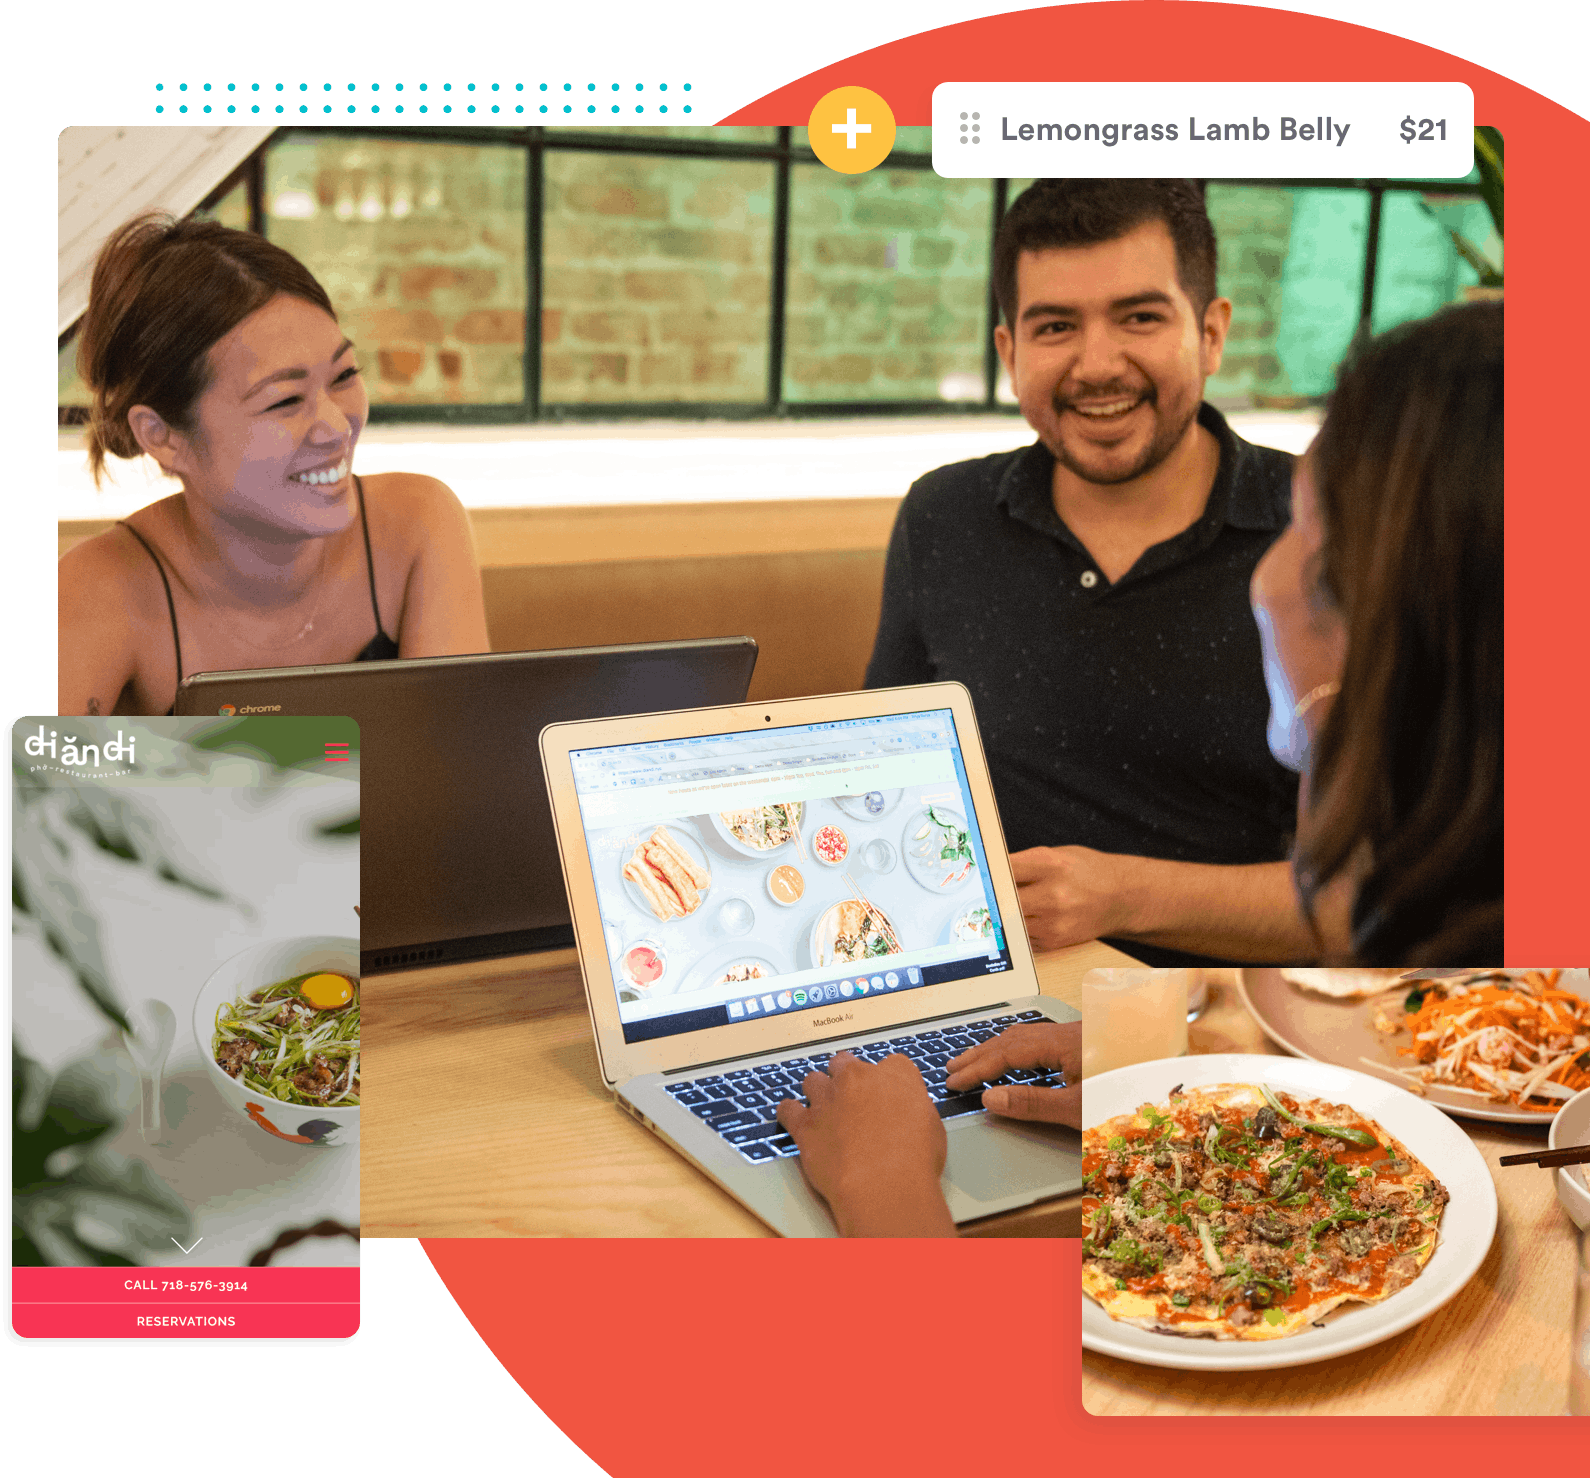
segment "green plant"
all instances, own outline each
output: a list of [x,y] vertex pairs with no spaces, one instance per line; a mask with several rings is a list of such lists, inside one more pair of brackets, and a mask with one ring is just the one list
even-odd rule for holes
[[123,1118],[113,1083],[101,1063],[86,1059],[70,1064],[53,1079],[41,1065],[24,1055],[13,1043],[13,1264],[17,1266],[139,1265],[149,1254],[166,1248],[168,1238],[185,1239],[191,1232],[191,1216],[185,1204],[147,1166],[111,1150],[102,1141],[119,1130]]
[[[87,1058],[70,1063],[54,1077],[13,1042],[13,1260],[16,1265],[135,1265],[173,1237],[186,1238],[192,1223],[187,1207],[150,1168],[107,1147],[126,1117],[118,1101],[115,1078],[104,1061]],[[13,934],[35,939],[64,964],[80,989],[107,1023],[126,1033],[133,1031],[105,954],[99,921],[80,879],[80,862],[95,852],[107,854],[169,886],[220,902],[228,896],[133,793],[84,778],[69,788],[54,788],[13,762]]]
[[105,959],[98,921],[78,880],[77,856],[87,845],[155,875],[165,883],[212,900],[224,900],[225,893],[195,859],[189,858],[153,815],[138,805],[132,793],[84,778],[69,789],[50,787],[14,762],[13,841],[13,933],[36,937],[70,969],[80,988],[106,1018],[120,1030],[131,1031]]

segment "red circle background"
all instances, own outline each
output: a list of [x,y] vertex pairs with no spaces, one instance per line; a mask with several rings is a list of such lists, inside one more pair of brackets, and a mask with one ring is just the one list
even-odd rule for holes
[[[1240,1418],[1095,1421],[1079,1406],[1078,1245],[1011,1241],[936,1243],[428,1241],[425,1250],[473,1325],[535,1403],[614,1478],[663,1478],[670,1474],[990,1473],[1171,1464],[1189,1474],[1280,1459],[1295,1478],[1338,1474],[1344,1462],[1480,1465],[1518,1460],[1583,1471],[1585,1426],[1507,1418],[1479,1421],[1297,1419],[1271,1430]],[[1501,128],[1509,154],[1507,362],[1529,394],[1509,397],[1507,417],[1507,957],[1569,960],[1583,941],[1583,838],[1590,833],[1590,789],[1580,757],[1590,725],[1580,552],[1590,546],[1590,503],[1574,430],[1586,380],[1574,313],[1548,297],[1581,293],[1587,225],[1581,163],[1590,151],[1590,123],[1495,73],[1408,40],[1330,20],[1252,7],[1136,0],[1024,11],[930,31],[863,53],[796,81],[722,120],[734,124],[799,124],[835,85],[862,84],[885,96],[901,124],[928,124],[932,87],[946,80],[1462,80],[1474,91],[1477,121]]]

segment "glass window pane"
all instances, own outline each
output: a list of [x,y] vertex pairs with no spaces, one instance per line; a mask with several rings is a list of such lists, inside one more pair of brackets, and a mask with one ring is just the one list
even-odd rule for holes
[[1206,396],[1232,400],[1257,393],[1283,393],[1275,343],[1279,321],[1283,269],[1291,237],[1293,199],[1291,190],[1213,183],[1206,186],[1205,200],[1218,242],[1218,290],[1233,303],[1232,321],[1220,373],[1206,384]]
[[[890,154],[897,152],[920,154],[931,154],[931,126],[897,126],[895,140]],[[792,129],[792,145],[796,159],[804,159],[810,147],[808,127],[803,124]]]
[[767,398],[774,167],[771,162],[551,151],[545,155],[542,398],[545,403],[758,402]]
[[989,180],[947,180],[928,171],[879,169],[850,177],[816,165],[795,165],[792,172],[784,395],[791,402],[938,400],[982,401],[992,190]]
[[[997,371],[995,397],[997,402],[1004,405],[1015,405],[1017,401],[1009,376],[1001,363]],[[1013,205],[1023,192],[1038,181],[1034,178],[1009,179],[1006,183],[1006,209]]]
[[76,360],[78,345],[77,335],[75,332],[58,351],[58,407],[87,407],[91,405],[90,392],[77,373]]
[[267,235],[302,260],[324,285],[349,336],[358,344],[372,400],[376,404],[509,404],[522,402],[526,288],[525,150],[515,145],[434,143],[289,135],[266,151]]
[[193,212],[193,219],[213,220],[231,229],[246,230],[250,227],[247,183],[241,180],[209,209],[200,209]]
[[1479,283],[1479,274],[1452,242],[1453,231],[1500,271],[1502,264],[1502,240],[1496,233],[1487,207],[1481,198],[1387,190],[1383,198],[1373,311],[1371,325],[1376,334],[1405,321],[1425,317],[1466,296],[1464,290]]
[[[627,126],[614,125],[576,128],[548,128],[548,143],[572,137],[617,136],[640,139],[649,138],[695,140],[773,145],[777,143],[778,128],[763,126]],[[656,111],[654,97],[645,103],[649,113]]]
[[1211,183],[1205,194],[1219,242],[1219,288],[1233,303],[1233,322],[1220,373],[1209,381],[1205,394],[1225,398],[1247,394],[1263,404],[1315,399],[1332,389],[1336,367],[1351,341],[1359,320],[1368,211],[1368,192],[1350,189],[1293,189]]

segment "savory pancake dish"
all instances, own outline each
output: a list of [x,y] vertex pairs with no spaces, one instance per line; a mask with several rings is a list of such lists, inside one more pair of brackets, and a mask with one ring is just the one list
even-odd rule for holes
[[1403,973],[1400,969],[1340,968],[1310,968],[1284,967],[1280,972],[1283,979],[1307,991],[1334,999],[1351,1000],[1366,999],[1390,988]]
[[1398,1140],[1351,1108],[1250,1083],[1173,1091],[1167,1103],[1116,1117],[1084,1133],[1083,1289],[1111,1318],[1149,1331],[1220,1339],[1267,1340],[1293,1335],[1345,1302],[1379,1303],[1413,1282],[1433,1254],[1448,1191]]

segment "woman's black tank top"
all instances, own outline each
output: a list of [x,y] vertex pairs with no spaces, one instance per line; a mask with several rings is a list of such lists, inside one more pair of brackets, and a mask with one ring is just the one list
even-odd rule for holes
[[[371,546],[361,480],[356,475],[354,481],[358,500],[366,557],[371,602],[377,632],[353,660],[360,662],[393,659],[399,656],[398,644],[384,631],[377,600]],[[171,588],[161,560],[148,540],[129,524],[121,522],[144,548],[154,563],[163,585],[171,624],[176,661],[177,681],[179,687],[183,676],[180,636]],[[174,713],[174,706],[167,713]]]

